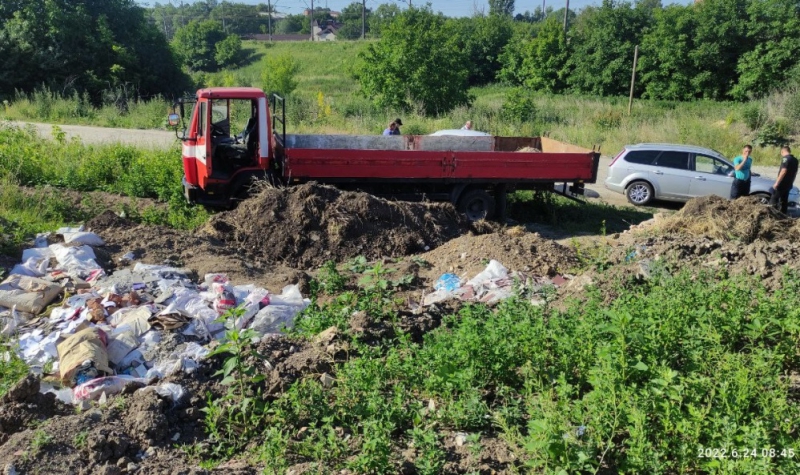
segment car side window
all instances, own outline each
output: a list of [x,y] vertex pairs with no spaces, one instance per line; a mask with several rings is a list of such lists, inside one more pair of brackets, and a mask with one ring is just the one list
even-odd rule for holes
[[689,168],[688,162],[689,154],[685,152],[671,151],[663,151],[658,157],[655,162],[655,166],[659,166],[669,168],[688,170]]
[[624,160],[630,163],[646,165],[652,165],[655,159],[659,154],[660,152],[656,150],[635,150],[629,152],[625,155]]
[[716,173],[717,161],[709,156],[696,155],[695,160],[695,171],[703,173],[707,173],[712,174]]
[[201,102],[200,104],[198,122],[198,130],[197,132],[198,136],[202,136],[205,134],[207,119],[207,107],[206,102]]

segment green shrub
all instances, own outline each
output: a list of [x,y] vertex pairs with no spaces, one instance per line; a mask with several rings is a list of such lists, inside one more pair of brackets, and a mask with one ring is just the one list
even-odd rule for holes
[[536,119],[537,111],[533,95],[523,88],[515,88],[508,91],[502,106],[502,115],[505,119],[519,122],[530,121]]

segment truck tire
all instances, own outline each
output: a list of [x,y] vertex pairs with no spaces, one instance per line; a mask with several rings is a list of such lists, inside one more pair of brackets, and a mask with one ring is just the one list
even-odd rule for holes
[[648,204],[654,200],[654,191],[652,186],[649,182],[638,180],[640,181],[635,181],[629,184],[625,191],[626,197],[630,203],[636,206],[643,206]]
[[493,218],[495,213],[495,199],[484,190],[476,189],[464,192],[458,201],[457,210],[464,213],[469,221],[473,221],[488,220]]

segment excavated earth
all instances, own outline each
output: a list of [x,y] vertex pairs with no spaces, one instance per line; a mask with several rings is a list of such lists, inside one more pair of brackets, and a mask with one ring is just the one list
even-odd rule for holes
[[[447,271],[470,277],[484,268],[490,259],[496,259],[510,269],[541,276],[580,272],[588,267],[586,253],[520,228],[482,227],[483,233],[462,220],[449,205],[399,203],[316,185],[308,185],[290,190],[266,189],[234,210],[217,215],[202,229],[193,233],[131,222],[108,211],[85,224],[108,242],[97,254],[109,270],[122,266],[118,258],[131,251],[144,263],[168,263],[190,268],[201,276],[208,272],[227,272],[235,283],[256,283],[276,292],[285,285],[299,282],[305,291],[315,268],[329,260],[343,265],[357,255],[384,262],[399,275],[414,275],[413,293],[431,288],[438,276]],[[175,403],[156,394],[152,388],[111,397],[106,405],[79,411],[58,402],[51,396],[39,394],[37,377],[28,377],[7,393],[0,403],[0,466],[18,473],[129,474],[257,474],[260,469],[237,457],[211,470],[199,468],[193,454],[212,443],[204,433],[202,409],[208,397],[220,397],[225,391],[214,375],[222,361],[211,358],[191,375],[179,373],[166,380],[184,386],[187,396]],[[672,216],[659,215],[620,234],[598,238],[590,251],[608,266],[610,275],[640,276],[644,262],[663,261],[668,271],[713,269],[760,276],[768,285],[778,285],[785,269],[800,269],[800,229],[796,223],[751,200],[728,201],[711,197],[694,200]],[[264,339],[257,350],[265,356],[263,394],[268,398],[276,398],[299,379],[336,371],[336,365],[349,357],[346,344],[334,335],[320,341],[297,340],[287,337]],[[447,458],[446,473],[507,473],[515,463],[513,451],[495,434],[483,434],[479,454],[456,442],[456,433],[442,433]],[[457,306],[442,306],[422,312],[401,311],[398,324],[417,341],[440,324],[442,317],[457,310]],[[391,337],[391,328],[361,312],[351,317],[350,330],[365,342],[378,342]],[[589,270],[559,291],[562,299],[580,297],[583,287],[594,282],[601,286],[604,278]],[[399,473],[413,464],[413,449],[396,448],[398,458],[405,461]],[[291,474],[311,473],[308,464],[299,463],[290,469]]]

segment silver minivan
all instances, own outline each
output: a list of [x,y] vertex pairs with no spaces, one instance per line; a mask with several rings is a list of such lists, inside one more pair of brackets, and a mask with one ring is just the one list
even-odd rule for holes
[[[724,198],[729,198],[733,177],[733,165],[720,153],[714,150],[695,146],[671,144],[646,144],[627,145],[611,162],[605,187],[610,190],[625,194],[629,202],[635,205],[648,205],[653,199],[683,202],[695,197],[715,194]],[[752,173],[750,194],[761,197],[764,202],[768,201],[774,180],[761,177],[757,173]],[[797,187],[793,187],[789,195],[790,206],[796,206],[800,192]]]

